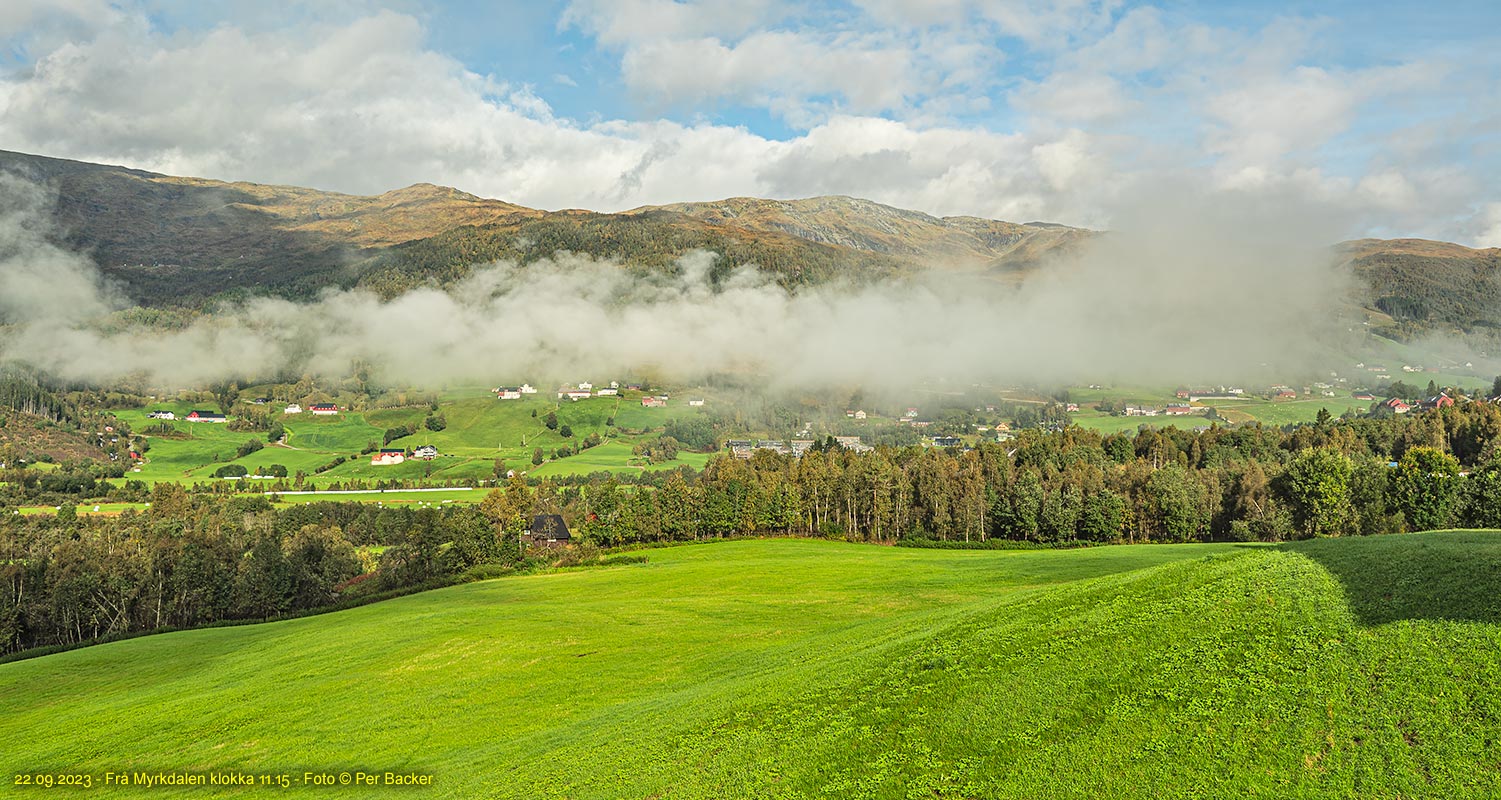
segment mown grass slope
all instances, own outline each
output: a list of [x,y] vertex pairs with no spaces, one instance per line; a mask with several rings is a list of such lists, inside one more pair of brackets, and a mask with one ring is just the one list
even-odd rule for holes
[[413,596],[337,614],[257,626],[165,634],[0,666],[0,766],[9,771],[110,769],[271,771],[401,769],[433,773],[435,786],[412,793],[450,797],[1487,797],[1501,791],[1500,611],[1494,598],[1501,573],[1501,533],[1449,532],[1268,547],[1181,545],[1036,552],[917,551],[798,541],[756,541],[650,551],[650,564],[498,580]]

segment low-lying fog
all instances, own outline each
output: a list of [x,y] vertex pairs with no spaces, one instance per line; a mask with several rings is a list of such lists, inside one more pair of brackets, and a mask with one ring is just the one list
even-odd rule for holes
[[446,289],[421,288],[387,301],[363,290],[330,291],[311,304],[264,298],[229,306],[178,331],[96,323],[125,302],[84,255],[63,250],[48,239],[51,202],[46,190],[9,175],[0,176],[0,289],[0,359],[25,361],[60,378],[105,383],[132,376],[158,386],[189,386],[229,378],[247,381],[307,373],[337,378],[362,361],[385,380],[423,386],[465,380],[495,383],[622,375],[647,371],[665,380],[687,381],[706,374],[743,370],[764,376],[772,388],[863,385],[885,390],[934,379],[1071,384],[1120,381],[1231,381],[1313,368],[1348,326],[1348,277],[1332,268],[1328,248],[1339,223],[1294,202],[1271,204],[1165,186],[1153,201],[1120,212],[1117,229],[1071,260],[1042,269],[1021,286],[942,268],[874,285],[822,285],[790,293],[753,269],[743,269],[715,288],[707,281],[714,254],[699,251],[680,258],[675,274],[637,275],[614,262],[564,254],[524,266],[503,262],[478,266],[470,277]]

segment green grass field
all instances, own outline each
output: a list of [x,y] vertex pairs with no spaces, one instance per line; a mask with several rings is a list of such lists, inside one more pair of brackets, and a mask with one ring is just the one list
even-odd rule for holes
[[[1279,427],[1290,424],[1314,421],[1320,409],[1327,409],[1332,416],[1338,417],[1350,409],[1363,414],[1374,402],[1353,400],[1346,391],[1335,397],[1316,397],[1287,401],[1274,401],[1252,396],[1234,400],[1203,400],[1195,404],[1216,408],[1223,417],[1218,424],[1256,422]],[[1125,432],[1134,433],[1143,425],[1159,428],[1176,427],[1187,429],[1209,425],[1215,422],[1200,414],[1170,417],[1163,415],[1148,417],[1114,416],[1088,408],[1071,414],[1072,421],[1084,428],[1107,433]],[[1145,403],[1160,407],[1170,402],[1180,402],[1167,393]]]
[[1327,409],[1332,416],[1338,417],[1351,408],[1362,414],[1369,409],[1373,401],[1354,400],[1346,394],[1338,397],[1321,397],[1284,401],[1271,401],[1259,398],[1251,398],[1240,400],[1205,400],[1202,404],[1214,407],[1230,420],[1237,421],[1243,415],[1267,425],[1281,426],[1289,424],[1314,421],[1320,409]]
[[419,505],[474,504],[482,501],[489,490],[477,488],[473,489],[442,489],[418,491],[406,491],[398,490],[351,493],[337,492],[319,492],[303,494],[286,493],[277,495],[279,507],[320,502],[347,502],[380,503],[388,505]]
[[[80,515],[90,515],[94,514],[107,515],[118,514],[126,510],[143,510],[147,507],[146,503],[115,502],[117,503],[82,503],[75,506],[76,512]],[[16,510],[23,515],[55,515],[59,510],[57,506],[23,506]]]
[[1216,423],[1200,414],[1180,416],[1129,417],[1123,416],[1115,416],[1092,410],[1082,410],[1070,415],[1073,422],[1081,427],[1106,434],[1122,432],[1134,434],[1144,425],[1155,428],[1176,427],[1189,430]]
[[676,459],[669,462],[647,465],[643,459],[632,455],[632,445],[622,441],[611,440],[567,458],[548,462],[538,467],[528,467],[530,475],[541,477],[564,475],[585,475],[598,471],[627,473],[673,469],[686,465],[700,470],[712,455],[680,451]]
[[[1391,797],[1492,797],[1501,792],[1501,592],[1501,532],[1449,532],[1276,546],[1164,545],[1030,552],[925,551],[791,540],[738,542],[647,551],[649,564],[498,579],[411,596],[339,613],[269,624],[163,634],[0,666],[0,768],[9,773],[164,770],[287,773],[392,770],[431,774],[434,785],[409,794],[448,797]],[[202,788],[101,791],[120,796],[204,796],[230,792]],[[354,787],[316,790],[320,796],[369,796]]]
[[[426,430],[422,424],[431,411],[428,405],[322,417],[305,414],[281,418],[288,435],[285,445],[268,445],[246,456],[236,457],[236,450],[249,439],[264,441],[265,433],[231,431],[222,425],[174,421],[174,437],[148,436],[151,446],[144,466],[126,476],[146,483],[212,481],[214,472],[227,463],[243,464],[252,474],[258,467],[281,464],[292,474],[302,471],[320,484],[351,479],[406,479],[477,480],[493,478],[495,458],[502,458],[509,468],[528,471],[533,450],[540,446],[548,458],[564,443],[575,447],[589,433],[618,437],[575,457],[545,464],[538,475],[584,474],[595,471],[630,472],[642,469],[630,452],[636,442],[657,434],[623,434],[606,423],[613,416],[629,418],[631,430],[656,429],[675,416],[702,412],[683,403],[663,410],[641,409],[638,400],[607,397],[560,404],[549,396],[533,395],[522,401],[498,401],[486,392],[456,390],[439,408],[447,423],[443,431]],[[360,452],[372,442],[380,444],[387,429],[404,425],[415,426],[417,433],[391,441],[388,446],[410,448],[431,443],[438,447],[441,455],[436,461],[374,466]],[[118,414],[139,432],[157,423],[145,416],[149,410],[160,408],[185,416],[192,407],[183,404],[163,403]],[[685,453],[675,461],[647,469],[666,469],[686,465],[701,467],[707,456]],[[548,429],[542,421],[550,411],[558,416],[559,430]],[[346,462],[315,476],[315,471],[342,455]],[[560,435],[564,424],[573,430],[571,439]]]

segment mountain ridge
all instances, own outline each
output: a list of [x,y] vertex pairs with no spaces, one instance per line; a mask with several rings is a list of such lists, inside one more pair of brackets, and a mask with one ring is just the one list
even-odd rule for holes
[[[504,259],[527,263],[565,251],[656,269],[673,269],[676,258],[694,249],[710,249],[721,256],[716,275],[753,264],[789,287],[834,279],[863,280],[934,267],[979,270],[1019,280],[1053,260],[1076,253],[1102,232],[1046,221],[1018,223],[966,215],[938,216],[841,194],[786,200],[744,197],[643,206],[613,213],[574,209],[546,211],[424,182],[373,195],[354,195],[293,186],[172,176],[134,168],[0,151],[0,169],[44,185],[55,197],[53,216],[58,242],[92,257],[104,275],[142,305],[207,304],[218,298],[267,293],[299,300],[330,286],[368,286],[387,296],[430,282],[446,283],[464,277],[475,264]],[[1353,240],[1330,245],[1335,261],[1358,277],[1363,295],[1352,299],[1408,333],[1429,329],[1501,329],[1501,248],[1472,248],[1449,242],[1404,238]]]

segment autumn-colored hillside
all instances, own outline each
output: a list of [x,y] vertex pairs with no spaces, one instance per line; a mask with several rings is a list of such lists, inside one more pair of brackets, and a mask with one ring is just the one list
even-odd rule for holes
[[[746,197],[645,207],[613,214],[576,210],[547,212],[426,183],[367,197],[303,188],[169,176],[138,170],[0,151],[0,170],[21,175],[44,187],[53,200],[56,239],[90,256],[105,274],[143,306],[205,305],[217,298],[263,294],[307,299],[328,286],[367,286],[388,296],[431,281],[443,284],[462,278],[477,264],[503,259],[531,262],[565,250],[648,269],[668,269],[678,257],[696,249],[719,253],[716,275],[747,265],[764,270],[789,287],[837,279],[858,281],[928,268],[983,269],[1019,280],[1088,244],[1098,232],[1046,222],[1017,223],[969,216],[938,217],[857,198],[833,196],[786,200]],[[1335,258],[1359,278],[1357,296],[1348,299],[1400,333],[1501,327],[1501,249],[1478,250],[1451,243],[1412,239],[1366,239],[1335,245]]]

